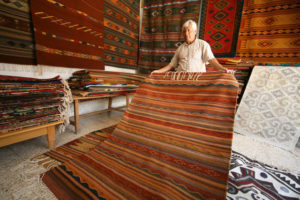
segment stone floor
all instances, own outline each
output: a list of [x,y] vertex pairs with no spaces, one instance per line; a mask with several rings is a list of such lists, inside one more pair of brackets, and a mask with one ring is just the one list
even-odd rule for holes
[[[24,174],[26,167],[24,163],[34,156],[39,155],[49,150],[47,141],[46,136],[39,137],[0,148],[0,200],[23,199],[31,199],[29,200],[38,199],[56,199],[48,195],[40,195],[38,191],[42,191],[46,193],[44,188],[41,190],[36,190],[36,188],[32,188],[35,183],[36,182],[32,182],[32,187],[29,187],[30,180],[25,180],[28,176]],[[117,124],[122,117],[124,113],[116,111],[112,111],[111,113],[105,113],[97,115],[87,117],[80,119],[80,131],[76,134],[72,125],[67,126],[65,132],[61,133],[56,133],[56,139],[55,146],[57,147],[75,139],[88,133],[97,130],[108,127],[112,125]],[[24,192],[22,188],[28,188]],[[32,190],[34,191],[27,191]]]
[[[46,137],[44,136],[39,137],[15,144],[0,148],[0,200],[32,200],[36,199],[55,200],[56,198],[49,190],[46,186],[41,183],[39,174],[43,173],[37,167],[35,170],[36,164],[28,162],[34,156],[39,155],[49,150]],[[234,134],[232,149],[251,158],[284,170],[300,173],[299,167],[300,163],[300,147],[297,148],[295,152],[287,152],[278,148],[275,148],[267,144],[261,143],[244,136],[238,134]],[[66,143],[93,131],[108,127],[118,123],[121,119],[124,113],[116,111],[112,111],[111,113],[105,113],[80,119],[80,131],[76,134],[75,134],[73,125],[68,125],[64,133],[56,133],[56,147],[60,146]]]

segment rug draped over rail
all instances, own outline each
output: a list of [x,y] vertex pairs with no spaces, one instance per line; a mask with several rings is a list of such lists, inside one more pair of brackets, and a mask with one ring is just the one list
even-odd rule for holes
[[31,0],[31,9],[34,28],[35,43],[37,64],[78,68],[104,69],[104,58],[103,35],[103,1],[95,1],[91,0],[79,1],[68,1],[58,0],[54,1],[50,0]]
[[[59,199],[71,199],[75,197],[85,199],[204,199],[224,199],[226,195],[233,130],[233,122],[238,90],[238,83],[232,74],[220,73],[170,73],[168,74],[155,74],[145,80],[137,90],[127,111],[112,133],[104,142],[86,151],[80,150],[75,150],[78,154],[71,157],[67,155],[61,156],[63,163],[44,174],[43,181]],[[56,157],[57,153],[53,153],[51,157]]]

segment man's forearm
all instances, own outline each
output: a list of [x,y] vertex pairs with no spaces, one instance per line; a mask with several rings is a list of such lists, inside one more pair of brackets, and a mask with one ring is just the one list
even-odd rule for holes
[[208,61],[215,69],[220,71],[227,72],[227,68],[223,67],[218,61],[215,57],[214,59],[212,59]]

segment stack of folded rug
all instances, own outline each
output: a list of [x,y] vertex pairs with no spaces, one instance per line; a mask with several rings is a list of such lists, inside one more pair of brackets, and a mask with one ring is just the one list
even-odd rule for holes
[[68,120],[68,106],[71,101],[71,95],[67,83],[58,77],[56,77],[49,79],[40,79],[11,76],[0,76],[0,133],[3,133],[28,127],[30,127],[55,121]]
[[91,96],[100,95],[119,94],[123,94],[131,92],[135,92],[136,88],[138,87],[140,82],[144,80],[145,76],[141,75],[126,73],[116,72],[112,72],[96,70],[83,70],[81,71],[74,72],[68,81],[70,86],[72,90],[72,94],[80,96]]

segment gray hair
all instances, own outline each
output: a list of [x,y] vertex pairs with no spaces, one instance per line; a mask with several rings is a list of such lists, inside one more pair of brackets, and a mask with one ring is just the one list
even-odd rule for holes
[[195,21],[191,20],[188,20],[183,24],[182,31],[184,31],[184,28],[190,25],[192,25],[193,29],[196,30],[197,30],[197,25]]

